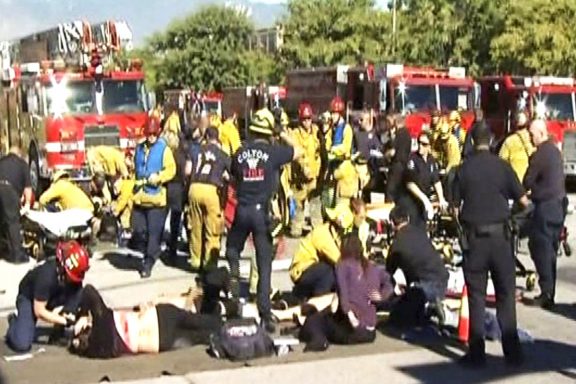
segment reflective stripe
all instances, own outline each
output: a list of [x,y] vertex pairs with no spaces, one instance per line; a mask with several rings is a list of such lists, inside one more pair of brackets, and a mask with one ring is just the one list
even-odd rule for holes
[[[85,144],[83,140],[78,141],[63,142],[48,142],[44,145],[46,152],[51,153],[56,153],[69,150],[70,152],[83,151],[85,150]],[[77,147],[73,150],[68,148],[74,145]]]
[[119,139],[120,143],[120,148],[124,149],[129,148],[135,148],[137,144],[137,140],[135,139],[121,138]]

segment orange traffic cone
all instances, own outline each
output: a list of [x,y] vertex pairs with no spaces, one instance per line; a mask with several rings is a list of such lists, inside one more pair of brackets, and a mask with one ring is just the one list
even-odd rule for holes
[[461,301],[461,305],[459,315],[458,334],[458,340],[464,343],[468,343],[469,337],[469,315],[468,294],[466,285],[464,285],[462,293]]

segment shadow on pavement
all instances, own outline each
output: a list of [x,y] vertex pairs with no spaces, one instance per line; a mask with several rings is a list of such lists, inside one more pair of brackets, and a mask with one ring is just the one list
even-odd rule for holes
[[141,258],[122,253],[114,252],[107,252],[102,255],[101,259],[107,261],[114,267],[121,270],[138,270],[141,266]]
[[570,320],[576,321],[576,303],[569,304],[567,303],[557,303],[549,312],[562,316]]
[[169,256],[167,252],[162,252],[160,259],[165,266],[173,268],[187,272],[194,272],[191,267],[187,257],[178,255],[173,259]]

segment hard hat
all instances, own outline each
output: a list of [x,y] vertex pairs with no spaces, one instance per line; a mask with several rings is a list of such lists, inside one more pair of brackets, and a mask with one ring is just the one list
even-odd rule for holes
[[334,208],[330,208],[326,209],[326,213],[328,217],[332,222],[336,224],[341,228],[345,230],[350,229],[354,222],[354,216],[348,205],[349,204],[339,204]]
[[449,121],[452,122],[456,122],[460,123],[461,121],[461,116],[459,112],[455,110],[453,111],[451,111],[449,115]]
[[274,115],[266,108],[256,111],[252,117],[249,128],[249,131],[267,135],[273,135],[273,131],[275,122]]
[[334,113],[340,113],[340,114],[344,113],[345,109],[345,105],[343,100],[338,96],[337,96],[332,99],[332,100],[330,104],[330,111]]
[[159,118],[155,117],[149,117],[146,122],[144,129],[144,135],[149,136],[153,135],[157,136],[160,134],[161,130],[161,123]]
[[77,283],[81,283],[83,280],[86,272],[89,268],[89,255],[86,249],[75,240],[57,243],[56,256],[59,266],[63,269],[70,281]]
[[56,171],[52,176],[52,182],[55,182],[61,179],[68,178],[70,177],[69,173],[67,171],[63,170],[58,170],[60,171]]
[[299,107],[299,119],[302,120],[312,118],[312,116],[313,114],[311,105],[307,103],[301,103]]

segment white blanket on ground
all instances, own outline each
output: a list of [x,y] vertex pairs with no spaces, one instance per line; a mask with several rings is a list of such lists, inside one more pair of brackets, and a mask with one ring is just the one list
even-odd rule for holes
[[58,212],[36,211],[30,211],[26,213],[26,217],[30,220],[40,225],[53,234],[57,236],[64,236],[69,228],[76,226],[80,226],[87,225],[93,216],[91,211],[83,209],[72,209]]

